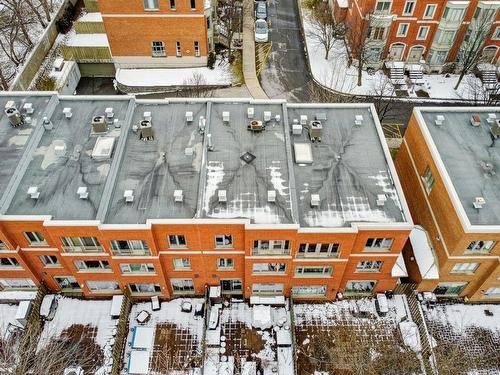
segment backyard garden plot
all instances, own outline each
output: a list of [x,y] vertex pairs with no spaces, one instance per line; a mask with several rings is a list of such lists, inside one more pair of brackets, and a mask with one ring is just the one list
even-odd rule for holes
[[[125,368],[124,373],[133,373],[133,366],[137,369],[134,373],[155,374],[167,374],[174,375],[191,374],[193,369],[201,367],[202,361],[202,342],[204,323],[203,316],[195,316],[196,308],[203,304],[203,299],[182,298],[166,302],[161,302],[159,310],[153,312],[151,303],[139,303],[133,305],[129,318],[129,334],[127,340],[125,359]],[[134,358],[137,358],[136,362],[145,362],[140,358],[146,358],[145,365],[141,370],[141,363],[134,363]]]
[[417,374],[421,372],[420,351],[414,351],[404,344],[406,338],[399,331],[399,322],[411,322],[404,296],[397,295],[388,300],[389,310],[385,316],[380,316],[377,312],[374,299],[350,300],[320,304],[299,304],[294,306],[295,332],[297,347],[297,370],[299,374],[312,374],[316,371],[324,371],[328,373],[335,373],[339,371],[346,371],[354,373],[386,373]]
[[434,351],[439,372],[443,375],[452,374],[500,374],[500,306],[491,304],[469,305],[453,303],[455,304],[440,304],[428,307],[423,307],[428,330],[434,341]]

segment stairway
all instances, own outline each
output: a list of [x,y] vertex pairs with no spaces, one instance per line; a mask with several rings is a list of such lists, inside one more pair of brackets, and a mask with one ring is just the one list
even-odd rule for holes
[[412,83],[420,84],[423,83],[423,70],[421,65],[415,65],[415,64],[409,66],[409,77]]
[[397,65],[392,67],[391,66],[389,75],[391,80],[394,83],[404,83],[404,79],[405,77],[404,72],[404,68],[405,67],[394,64]]
[[481,71],[481,78],[484,85],[489,86],[494,86],[497,84],[497,80],[496,71],[494,70],[485,70]]

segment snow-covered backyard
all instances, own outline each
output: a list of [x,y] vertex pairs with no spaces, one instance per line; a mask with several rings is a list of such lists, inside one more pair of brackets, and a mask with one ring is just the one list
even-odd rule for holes
[[18,308],[17,304],[0,303],[0,337],[5,337],[8,328],[10,324],[18,325],[15,320],[16,313]]

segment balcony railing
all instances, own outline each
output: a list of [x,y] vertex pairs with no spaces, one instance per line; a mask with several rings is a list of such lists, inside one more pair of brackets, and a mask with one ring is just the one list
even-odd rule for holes
[[63,246],[63,250],[68,253],[103,253],[105,252],[103,247],[101,246]]
[[150,256],[151,254],[149,250],[147,249],[112,249],[112,254],[115,256]]
[[310,253],[312,254],[306,253],[302,253],[298,252],[296,257],[299,258],[313,258],[311,259],[317,258],[321,258],[321,259],[325,258],[334,259],[339,257],[339,253],[338,252],[326,253]]
[[271,249],[253,248],[252,251],[252,255],[255,256],[281,256],[286,255],[284,256],[290,255],[290,249]]

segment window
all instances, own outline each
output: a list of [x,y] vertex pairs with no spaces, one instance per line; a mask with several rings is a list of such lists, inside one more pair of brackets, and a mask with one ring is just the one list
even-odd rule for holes
[[237,294],[242,292],[242,281],[239,279],[221,279],[221,285],[222,293],[229,294]]
[[378,40],[382,40],[384,38],[385,34],[385,28],[383,27],[375,27],[373,30],[372,35],[372,39]]
[[170,8],[171,10],[175,10],[175,0],[170,0]]
[[397,32],[397,36],[400,37],[406,37],[408,32],[409,26],[409,24],[405,23],[400,23]]
[[24,234],[27,240],[29,241],[30,245],[47,245],[47,243],[42,234],[38,232],[24,232]]
[[428,4],[425,9],[423,17],[425,19],[430,19],[434,18],[434,16],[436,9],[437,6],[434,4]]
[[192,10],[196,9],[196,0],[190,0],[191,9],[194,9]]
[[416,40],[425,40],[427,37],[429,29],[429,26],[423,26],[419,28]]
[[380,270],[383,264],[383,261],[361,261],[357,264],[356,268],[356,272],[380,272]]
[[286,269],[286,264],[284,263],[253,263],[252,268],[253,273],[264,274],[281,274],[285,273]]
[[443,13],[442,19],[446,20],[448,22],[461,22],[463,16],[464,10],[465,9],[457,8],[452,8],[446,7]]
[[176,56],[178,57],[182,57],[181,43],[178,41],[176,41]]
[[489,9],[481,8],[477,7],[473,17],[474,21],[475,20],[479,18],[481,19],[481,23],[491,22],[493,18],[497,11],[497,9]]
[[97,239],[98,238],[92,237],[62,237],[61,241],[63,245],[63,249],[67,252],[104,252],[104,250]]
[[57,256],[53,255],[43,255],[39,257],[40,261],[47,267],[52,266],[59,266],[60,264],[58,259]]
[[0,258],[0,268],[17,268],[22,269],[22,268],[16,258]]
[[201,53],[200,55],[200,51],[199,42],[197,41],[195,41],[194,44],[195,57],[200,57]]
[[7,247],[4,242],[0,240],[0,250],[6,250],[7,248]]
[[283,294],[283,284],[281,283],[258,283],[252,285],[252,293],[255,294],[259,294],[274,295],[278,294],[279,295]]
[[253,251],[252,255],[289,255],[289,240],[255,240],[254,242]]
[[435,294],[438,295],[450,296],[454,296],[458,295],[464,290],[468,283],[466,282],[442,282],[444,283],[439,283],[434,291]]
[[314,244],[307,243],[303,244],[300,244],[299,249],[297,256],[301,258],[304,257],[319,257],[338,258],[340,249],[340,244],[336,243],[324,243]]
[[122,263],[121,262],[120,267],[122,273],[155,273],[155,268],[153,264],[147,263]]
[[174,294],[184,294],[188,293],[190,294],[194,293],[194,284],[192,279],[171,279],[171,284],[173,291]]
[[411,16],[413,13],[415,6],[415,0],[407,0],[404,7],[403,14],[403,15],[407,16]]
[[326,285],[304,285],[302,286],[295,286],[292,288],[292,292],[294,296],[305,296],[309,295],[316,296],[325,296],[326,294]]
[[189,270],[191,269],[191,265],[190,260],[189,258],[175,258],[177,259],[173,259],[173,263],[175,271],[176,270]]
[[443,31],[437,30],[435,39],[439,42],[437,43],[446,44],[451,44],[453,41],[455,37],[456,32],[455,30],[451,30]]
[[111,244],[113,255],[123,255],[127,256],[131,255],[134,256],[139,255],[137,256],[144,255],[150,255],[149,249],[146,241],[140,240],[112,240]]
[[296,266],[295,269],[295,276],[300,277],[328,277],[332,275],[333,268],[330,266]]
[[390,250],[391,247],[393,243],[393,239],[391,238],[368,238],[365,245],[365,250],[369,251],[373,251]]
[[[500,40],[500,26],[497,26],[494,31],[492,35],[492,39],[495,40]],[[0,247],[1,249],[1,245],[0,243]]]
[[31,279],[27,278],[2,278],[4,279],[0,279],[0,287],[6,289],[29,289],[37,287]]
[[218,258],[217,261],[217,269],[220,270],[225,270],[234,269],[234,259],[232,258]]
[[496,243],[496,241],[483,241],[479,240],[481,241],[475,241],[471,242],[467,248],[466,252],[477,252],[490,253]]
[[182,248],[186,247],[186,243],[185,236],[183,235],[169,235],[168,237],[169,247],[172,248]]
[[375,287],[376,283],[375,281],[348,281],[346,285],[345,292],[349,294],[350,293],[371,293]]
[[431,191],[435,182],[435,180],[431,170],[430,167],[426,167],[426,168],[422,177],[422,180],[424,184],[424,185],[428,195]]
[[391,5],[391,1],[387,1],[381,0],[376,3],[376,8],[375,6],[376,13],[388,13],[390,9]]
[[66,276],[68,277],[62,276],[61,276],[54,277],[55,280],[59,286],[62,290],[81,290],[80,286],[75,278],[71,276]]
[[119,286],[117,282],[113,281],[88,281],[86,282],[87,286],[91,292],[107,292],[119,290]]
[[153,41],[152,44],[152,56],[155,57],[162,57],[166,56],[166,53],[164,43],[161,41]]
[[488,289],[484,292],[484,294],[485,296],[491,298],[499,298],[500,296],[500,287],[492,287]]
[[215,243],[216,247],[220,248],[223,247],[232,248],[233,246],[232,236],[230,235],[216,235],[215,238]]
[[159,9],[158,6],[158,0],[144,0],[144,9],[147,10],[155,10]]
[[453,267],[451,271],[451,273],[469,274],[473,274],[475,272],[479,265],[479,263],[456,263]]
[[108,261],[104,260],[75,260],[74,263],[77,269],[81,271],[107,270],[111,269]]
[[133,284],[128,284],[129,290],[133,293],[160,293],[161,291],[161,285],[157,284],[135,283]]

